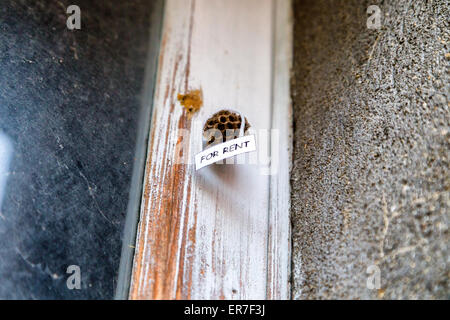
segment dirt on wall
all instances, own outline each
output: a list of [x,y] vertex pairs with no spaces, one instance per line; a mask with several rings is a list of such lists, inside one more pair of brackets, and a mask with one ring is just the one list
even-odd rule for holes
[[[294,62],[291,88],[294,112],[294,149],[291,185],[292,193],[293,259],[292,296],[296,299],[396,299],[400,298],[449,299],[448,229],[450,196],[449,154],[450,146],[449,87],[449,7],[447,1],[428,1],[294,0]],[[367,28],[367,7],[378,4],[381,15],[381,26],[377,29]],[[376,281],[379,274],[380,286]]]

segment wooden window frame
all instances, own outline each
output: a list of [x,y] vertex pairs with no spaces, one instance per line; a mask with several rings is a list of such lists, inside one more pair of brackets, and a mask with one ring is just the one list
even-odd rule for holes
[[[192,0],[186,1],[166,0],[164,10],[164,19],[156,79],[139,222],[136,239],[129,294],[129,299],[290,299],[290,173],[292,142],[292,115],[290,97],[290,72],[292,57],[292,32],[291,3],[287,0]],[[205,117],[222,108],[238,110],[247,117],[261,143],[263,134],[272,134],[266,145],[272,157],[265,174],[258,166],[248,164],[224,165],[196,170],[190,160],[202,149],[201,130]],[[178,102],[177,95],[193,89],[202,89],[203,107],[191,117]],[[260,155],[268,150],[257,149]]]

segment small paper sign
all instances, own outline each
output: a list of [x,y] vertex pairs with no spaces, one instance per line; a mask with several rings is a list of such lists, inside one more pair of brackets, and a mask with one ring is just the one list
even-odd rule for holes
[[256,144],[254,135],[250,135],[248,136],[243,136],[236,139],[230,140],[220,144],[211,147],[197,154],[195,157],[196,171],[204,167],[221,160],[241,154],[254,151],[256,150]]

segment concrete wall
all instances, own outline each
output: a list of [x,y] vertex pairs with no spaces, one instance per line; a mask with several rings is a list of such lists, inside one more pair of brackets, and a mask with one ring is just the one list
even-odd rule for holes
[[[449,298],[448,232],[450,175],[448,165],[450,135],[449,126],[449,47],[448,2],[439,0],[427,1],[296,0],[294,4],[294,66],[292,82],[295,128],[292,182],[293,263],[292,294],[295,299],[364,298]],[[378,3],[382,13],[381,28],[374,30],[366,28],[367,6]],[[380,269],[381,288],[377,290],[367,288],[367,268],[373,265]]]

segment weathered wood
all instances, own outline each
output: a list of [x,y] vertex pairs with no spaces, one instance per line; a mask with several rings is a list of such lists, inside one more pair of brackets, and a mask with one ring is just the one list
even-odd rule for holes
[[272,163],[272,168],[276,168],[277,173],[271,175],[270,190],[269,231],[268,256],[268,270],[267,299],[290,299],[290,244],[291,240],[290,227],[290,178],[292,146],[292,110],[290,94],[290,72],[292,64],[292,57],[293,51],[291,1],[275,1],[274,21],[273,75],[273,91],[272,128],[278,135],[278,139],[272,143],[272,154],[277,155],[277,163]]
[[[166,5],[158,72],[140,217],[130,292],[130,299],[259,299],[288,297],[289,251],[288,169],[289,153],[288,145],[289,117],[288,67],[289,61],[276,54],[273,45],[275,6],[285,13],[289,11],[288,1],[281,5],[269,0],[224,1],[204,0],[179,1],[167,0]],[[247,117],[259,140],[258,158],[260,163],[267,158],[268,147],[281,147],[277,168],[268,168],[268,163],[258,164],[218,165],[195,171],[193,163],[194,154],[202,150],[202,122],[214,112],[224,108],[237,110]],[[191,119],[177,101],[177,95],[192,89],[202,89],[204,106]],[[272,125],[285,126],[277,133],[281,142],[263,143]],[[280,108],[280,114],[272,119],[273,107]],[[273,86],[273,75],[284,84]],[[281,70],[273,73],[273,66]],[[280,41],[284,37],[274,37]]]

